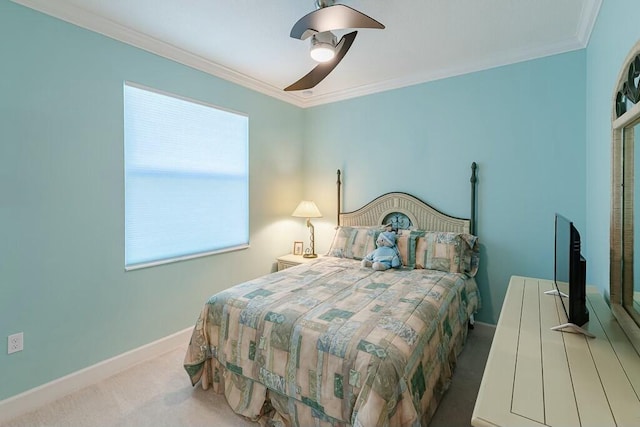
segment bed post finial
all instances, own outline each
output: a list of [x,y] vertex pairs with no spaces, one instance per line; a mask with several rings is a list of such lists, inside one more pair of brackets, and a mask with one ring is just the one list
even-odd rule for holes
[[470,180],[471,184],[471,208],[470,229],[470,233],[476,236],[476,191],[477,173],[476,175],[477,166],[476,162],[472,162],[471,167],[472,173],[471,171],[471,176]]
[[341,172],[339,168],[337,171],[337,226],[340,226],[340,222],[341,202]]

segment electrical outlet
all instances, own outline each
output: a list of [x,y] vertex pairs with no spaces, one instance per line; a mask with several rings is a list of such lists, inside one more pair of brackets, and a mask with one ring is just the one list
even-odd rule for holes
[[14,334],[8,336],[8,354],[10,354],[24,350],[23,349],[23,334],[22,332]]

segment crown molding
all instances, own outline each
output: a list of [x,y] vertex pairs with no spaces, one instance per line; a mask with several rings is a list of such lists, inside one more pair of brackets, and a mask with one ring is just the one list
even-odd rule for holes
[[398,79],[394,79],[354,88],[316,96],[301,101],[303,108],[311,107],[373,94],[390,90],[398,89],[428,82],[462,75],[527,61],[586,48],[597,19],[603,0],[594,0],[584,4],[581,12],[580,23],[574,39],[550,45],[501,53],[485,60],[467,64],[457,67],[451,67]]
[[405,78],[393,79],[340,91],[319,95],[302,101],[302,107],[306,108],[378,93],[391,90],[398,89],[452,77],[463,75],[527,61],[583,49],[585,45],[582,40],[575,39],[556,44],[502,53],[481,61],[467,63],[462,66],[450,67],[413,75]]
[[299,98],[273,86],[184,50],[170,44],[144,34],[112,21],[71,5],[51,2],[47,0],[10,0],[13,2],[100,34],[190,67],[280,100],[290,103],[299,107],[303,106]]
[[432,81],[448,78],[536,59],[586,48],[597,19],[603,0],[593,0],[584,3],[579,20],[579,26],[574,39],[546,46],[502,53],[485,60],[472,63],[468,63],[463,66],[445,68],[398,79],[393,79],[349,89],[320,95],[299,101],[302,107],[306,108],[354,98],[425,83]]
[[602,0],[594,0],[584,5],[579,22],[580,22],[577,33],[577,39],[581,42],[582,48],[586,48],[588,44],[599,13],[602,5]]
[[595,0],[585,3],[582,10],[579,26],[574,39],[551,45],[504,52],[484,60],[459,66],[446,68],[397,79],[393,79],[348,89],[310,96],[285,92],[281,89],[243,74],[167,43],[133,30],[120,24],[88,12],[74,6],[57,3],[52,3],[47,0],[10,0],[14,2],[86,29],[144,50],[266,95],[302,108],[307,108],[415,85],[517,63],[586,48],[603,0]]

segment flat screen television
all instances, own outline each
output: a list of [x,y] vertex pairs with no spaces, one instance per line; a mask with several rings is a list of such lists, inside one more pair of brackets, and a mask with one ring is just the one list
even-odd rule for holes
[[563,329],[569,327],[578,332],[593,336],[580,327],[589,321],[589,312],[586,306],[586,260],[581,254],[581,245],[580,234],[571,221],[559,214],[555,214],[554,280],[557,293],[560,297],[568,322],[553,329]]

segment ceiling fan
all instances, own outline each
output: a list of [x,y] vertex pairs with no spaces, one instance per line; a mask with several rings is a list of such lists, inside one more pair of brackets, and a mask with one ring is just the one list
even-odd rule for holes
[[344,57],[356,38],[357,31],[347,33],[337,42],[337,38],[332,31],[350,28],[362,28],[385,29],[384,25],[372,18],[350,7],[339,4],[334,4],[334,0],[315,0],[316,10],[304,16],[296,22],[291,31],[290,36],[297,39],[304,40],[311,37],[311,46],[310,55],[319,64],[303,77],[283,90],[288,91],[304,90],[312,88],[322,81],[338,64]]

